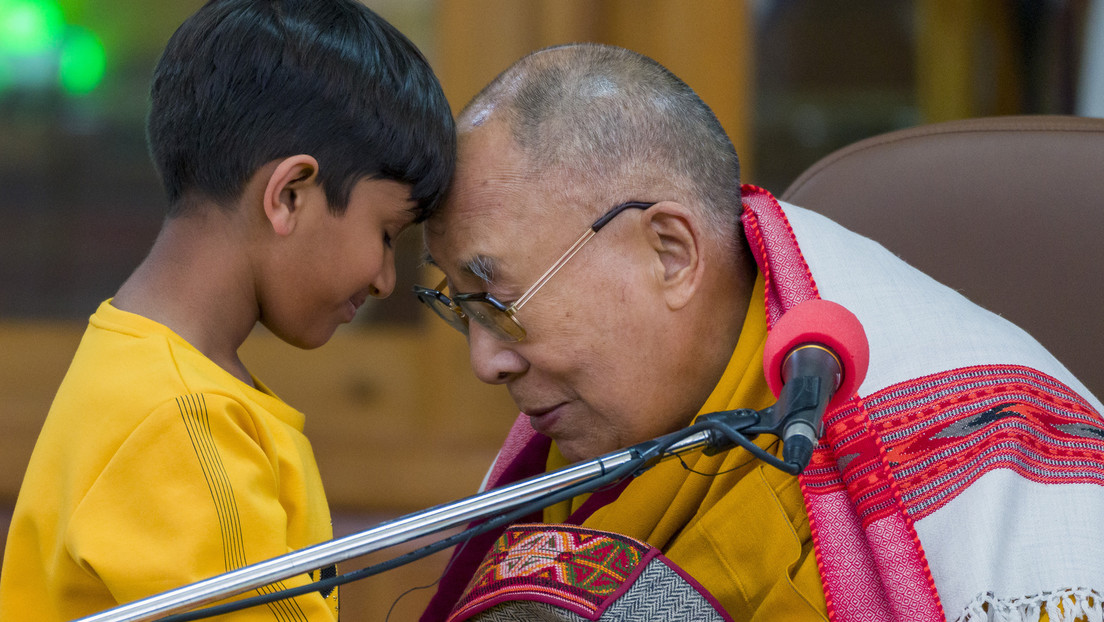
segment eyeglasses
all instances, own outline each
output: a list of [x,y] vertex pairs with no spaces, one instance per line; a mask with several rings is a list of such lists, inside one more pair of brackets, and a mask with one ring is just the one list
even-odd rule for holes
[[517,319],[516,314],[597,232],[619,214],[628,209],[647,209],[655,203],[627,202],[615,206],[596,221],[591,226],[541,277],[512,304],[507,305],[486,292],[459,294],[450,297],[441,291],[446,288],[447,279],[443,280],[435,290],[415,285],[414,291],[418,298],[450,325],[466,335],[469,329],[469,317],[487,329],[499,339],[517,342],[525,338],[526,332]]

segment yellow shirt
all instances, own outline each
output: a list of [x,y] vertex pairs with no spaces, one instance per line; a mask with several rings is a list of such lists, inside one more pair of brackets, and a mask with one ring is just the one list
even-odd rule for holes
[[[163,325],[113,307],[108,300],[95,312],[46,420],[25,475],[8,536],[0,584],[0,619],[49,621],[74,619],[333,538],[329,512],[311,447],[303,433],[304,417],[256,382],[257,389],[233,377]],[[336,620],[336,590],[327,599],[316,593],[234,614],[233,620]],[[303,584],[306,576],[283,581],[286,587]]]
[[[710,458],[699,453],[682,458],[694,474],[673,458],[660,463],[628,485],[617,500],[595,511],[582,525],[596,529],[624,534],[655,546],[706,588],[735,620],[827,620],[827,610],[798,478],[766,465],[739,447]],[[762,370],[763,350],[767,334],[762,275],[757,280],[739,341],[724,374],[698,414],[737,408],[763,409],[774,402]],[[582,501],[577,499],[546,509],[545,522],[563,522]],[[776,437],[763,436],[755,442],[775,454],[780,453]],[[560,467],[565,460],[553,449],[548,467]]]

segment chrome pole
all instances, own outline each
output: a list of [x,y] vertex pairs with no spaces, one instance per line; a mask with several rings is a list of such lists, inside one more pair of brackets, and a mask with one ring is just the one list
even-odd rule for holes
[[[641,457],[639,448],[657,441],[651,441],[545,474],[539,475],[454,502],[405,516],[358,533],[322,543],[110,609],[81,619],[75,622],[140,622],[194,609],[294,576],[373,552],[535,501],[544,496],[596,478]],[[706,447],[715,439],[711,432],[704,429],[671,443],[661,455],[650,459],[645,468],[664,458]]]

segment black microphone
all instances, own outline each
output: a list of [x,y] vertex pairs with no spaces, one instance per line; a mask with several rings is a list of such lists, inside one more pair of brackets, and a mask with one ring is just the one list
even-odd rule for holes
[[764,369],[769,387],[778,398],[774,407],[780,424],[784,461],[796,465],[799,473],[807,466],[822,433],[822,420],[825,413],[848,399],[856,392],[865,376],[869,361],[869,347],[864,329],[855,315],[839,304],[821,299],[812,299],[794,306],[776,321],[767,338],[764,357]]

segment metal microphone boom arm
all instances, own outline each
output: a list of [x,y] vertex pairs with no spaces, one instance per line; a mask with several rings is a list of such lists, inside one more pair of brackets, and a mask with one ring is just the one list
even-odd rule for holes
[[643,471],[664,459],[700,449],[711,455],[738,444],[775,466],[793,474],[801,470],[794,465],[784,463],[747,440],[761,433],[778,434],[783,422],[773,406],[761,411],[747,409],[719,412],[699,417],[696,423],[679,431],[586,461],[384,523],[364,531],[309,547],[110,609],[81,619],[76,622],[137,622],[155,619],[209,604],[279,581],[503,512],[529,504],[542,507],[556,503],[556,493],[573,488],[572,495],[582,494]]

